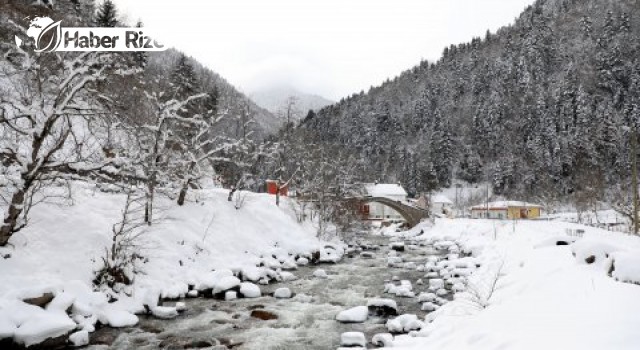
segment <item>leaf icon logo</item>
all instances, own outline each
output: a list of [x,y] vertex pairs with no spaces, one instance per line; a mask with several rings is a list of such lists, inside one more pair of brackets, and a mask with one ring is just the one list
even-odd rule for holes
[[61,20],[56,22],[52,23],[43,29],[39,34],[36,39],[36,47],[35,52],[50,52],[55,51],[60,44],[62,39]]

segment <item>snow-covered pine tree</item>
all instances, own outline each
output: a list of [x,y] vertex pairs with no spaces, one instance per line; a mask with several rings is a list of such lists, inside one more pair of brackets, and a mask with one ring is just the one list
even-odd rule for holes
[[105,0],[98,5],[97,11],[95,16],[94,23],[96,27],[115,27],[119,26],[117,9],[115,5],[112,0]]

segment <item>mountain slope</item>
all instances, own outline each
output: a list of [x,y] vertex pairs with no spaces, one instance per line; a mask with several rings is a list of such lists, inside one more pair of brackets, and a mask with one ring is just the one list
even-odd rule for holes
[[304,121],[303,127],[316,131],[320,139],[341,144],[356,151],[366,161],[373,176],[385,181],[400,181],[413,193],[449,186],[454,177],[473,182],[490,180],[497,194],[554,198],[567,195],[598,194],[625,182],[629,177],[629,122],[639,117],[640,63],[638,59],[640,29],[637,2],[632,0],[613,1],[603,0],[540,0],[523,12],[515,24],[467,43],[447,48],[438,63],[423,62],[364,94],[354,95],[321,110],[317,115]]

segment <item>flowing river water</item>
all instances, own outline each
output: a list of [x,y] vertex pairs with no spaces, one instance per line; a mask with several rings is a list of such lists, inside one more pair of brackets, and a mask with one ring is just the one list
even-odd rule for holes
[[[293,281],[261,286],[263,297],[252,299],[238,299],[229,301],[201,298],[185,299],[187,310],[173,320],[164,320],[141,316],[138,326],[125,329],[100,328],[93,334],[90,349],[196,349],[335,349],[339,347],[341,333],[352,331],[364,332],[369,342],[374,334],[387,332],[384,318],[370,316],[367,322],[344,324],[335,320],[337,314],[346,309],[367,304],[368,299],[380,297],[393,299],[398,303],[398,314],[415,314],[422,320],[426,314],[421,308],[416,298],[404,298],[384,293],[384,285],[394,278],[411,281],[416,295],[428,288],[425,273],[412,268],[388,268],[389,238],[378,236],[366,236],[357,240],[365,255],[357,251],[344,257],[339,263],[303,266],[292,272],[299,278]],[[398,253],[406,261],[424,265],[429,256],[443,254],[430,246],[408,246],[413,242],[407,241],[406,247],[413,248]],[[288,287],[295,295],[290,299],[276,299],[268,295],[279,287]],[[264,310],[266,315],[274,314],[278,319],[264,320],[252,316],[253,310]],[[314,277],[313,272],[318,269],[324,269],[328,275],[326,279]],[[424,279],[424,285],[417,285],[417,279]]]

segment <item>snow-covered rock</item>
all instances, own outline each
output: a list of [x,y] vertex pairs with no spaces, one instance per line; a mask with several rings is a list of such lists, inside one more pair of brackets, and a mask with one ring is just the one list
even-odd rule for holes
[[293,274],[293,273],[285,271],[278,271],[278,275],[276,279],[280,282],[286,282],[293,281],[298,279],[298,277]]
[[415,297],[415,293],[412,291],[410,287],[404,285],[400,285],[393,289],[393,294],[394,294],[398,297],[408,298],[412,298]]
[[178,312],[181,312],[186,311],[186,304],[183,302],[176,302],[175,307]]
[[219,279],[219,280],[215,282],[212,293],[215,295],[229,290],[231,289],[239,286],[241,282],[237,277],[233,276],[226,276]]
[[286,259],[282,264],[282,269],[285,270],[297,270],[298,266],[294,260],[292,259]]
[[404,269],[415,270],[417,268],[417,264],[414,262],[405,262],[403,266]]
[[346,332],[341,334],[340,345],[346,347],[366,347],[366,339],[364,333],[360,332]]
[[429,290],[435,291],[436,290],[444,288],[444,280],[442,279],[430,279],[429,282]]
[[74,347],[78,347],[85,346],[89,344],[89,332],[85,330],[81,330],[70,335],[69,337],[69,341]]
[[336,320],[343,323],[359,323],[367,321],[369,311],[367,306],[358,306],[341,312],[337,315]]
[[151,309],[151,312],[153,316],[161,319],[170,319],[174,318],[178,316],[178,311],[176,307],[158,306],[154,307],[156,308]]
[[435,301],[436,297],[437,297],[435,293],[420,293],[418,296],[418,302],[431,302]]
[[279,288],[274,291],[274,297],[280,299],[287,299],[292,297],[292,293],[290,289],[285,287],[281,288]]
[[386,326],[389,332],[394,333],[407,333],[413,330],[420,330],[424,325],[423,321],[419,321],[417,316],[413,314],[403,314],[391,320],[387,320]]
[[368,300],[367,305],[369,312],[376,315],[380,316],[384,316],[397,315],[397,304],[395,300],[392,299],[377,298]]
[[373,336],[372,341],[373,345],[380,347],[392,347],[393,345],[393,335],[389,333],[380,333]]
[[51,302],[46,306],[46,310],[53,311],[62,312],[60,313],[65,313],[70,310],[74,303],[76,298],[73,294],[67,292],[63,292],[57,294]]
[[318,269],[313,272],[313,276],[317,278],[320,278],[325,279],[329,277],[324,269]]
[[248,282],[242,282],[240,286],[240,293],[243,297],[248,298],[257,298],[261,296],[261,292],[260,287],[252,283]]
[[65,335],[76,328],[77,324],[65,314],[57,312],[43,312],[35,317],[29,318],[26,322],[22,323],[14,332],[14,340],[18,343],[28,347],[35,344],[38,344],[50,338],[54,338]]
[[139,320],[137,316],[127,311],[115,309],[109,307],[105,307],[97,313],[98,319],[100,323],[116,328],[133,326],[137,324]]
[[266,275],[264,267],[246,266],[248,267],[244,267],[241,271],[242,279],[245,281],[257,282],[258,281]]
[[201,291],[209,289],[213,289],[217,285],[219,280],[226,277],[233,277],[233,272],[228,269],[220,269],[215,271],[210,272],[199,277],[199,281],[195,288]]
[[235,291],[227,291],[226,293],[225,291],[224,300],[227,301],[232,301],[237,299],[238,297],[237,292]]
[[616,252],[611,255],[611,276],[617,280],[630,283],[640,284],[640,251],[630,251],[626,252]]
[[571,247],[572,252],[578,262],[581,263],[591,264],[596,262],[601,263],[611,255],[612,253],[627,250],[622,246],[613,244],[602,239],[598,239],[582,238],[584,239],[577,240]]
[[424,302],[421,307],[421,310],[424,311],[430,312],[436,310],[438,307],[439,306],[435,304],[432,302]]
[[301,257],[297,259],[296,262],[299,266],[305,266],[309,264],[309,259],[308,259],[304,257]]

